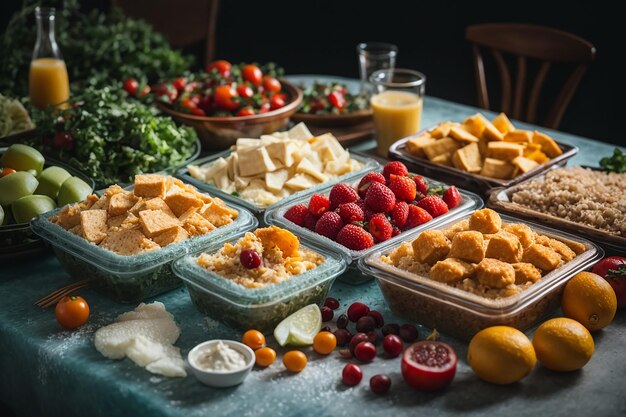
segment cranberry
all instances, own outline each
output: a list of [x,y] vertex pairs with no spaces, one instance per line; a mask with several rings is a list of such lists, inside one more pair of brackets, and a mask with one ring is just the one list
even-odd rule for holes
[[333,318],[334,314],[332,309],[326,306],[322,306],[320,310],[321,311],[322,321],[325,322],[331,321]]
[[335,331],[334,334],[337,340],[337,345],[342,346],[348,344],[351,340],[353,336],[347,329],[344,329],[340,328]]
[[340,304],[338,300],[334,298],[330,297],[329,297],[325,299],[324,306],[326,306],[333,310],[335,310],[339,308]]
[[243,249],[240,255],[240,261],[243,266],[248,269],[253,269],[259,267],[261,264],[261,259],[258,253],[252,249]]
[[399,336],[406,342],[411,342],[415,341],[418,337],[419,336],[417,328],[413,325],[409,324],[405,324],[400,327],[399,334]]
[[382,395],[388,392],[391,386],[391,382],[390,378],[386,375],[382,374],[377,374],[370,379],[370,388],[373,393],[380,395]]
[[362,342],[369,341],[369,340],[368,336],[364,333],[356,333],[351,339],[349,344],[349,348],[353,355],[357,345]]
[[371,362],[375,358],[376,354],[376,347],[368,341],[366,342],[361,342],[355,347],[354,351],[354,355],[359,361],[364,362]]
[[359,302],[355,302],[349,306],[347,314],[351,322],[357,322],[361,317],[366,316],[369,312],[369,307],[364,304]]
[[337,323],[336,323],[338,328],[343,329],[347,328],[349,321],[348,316],[345,314],[341,314],[337,319]]
[[396,357],[402,353],[403,347],[403,343],[401,339],[397,335],[393,334],[389,334],[384,337],[382,345],[385,352],[391,357]]
[[348,363],[344,368],[342,372],[342,380],[345,385],[352,386],[359,384],[362,379],[363,374],[361,370],[358,365],[352,363]]
[[368,339],[370,343],[375,344],[377,339],[377,335],[376,331],[373,330],[367,333]]
[[375,329],[376,327],[376,323],[374,319],[372,317],[368,316],[364,316],[360,318],[359,318],[356,324],[356,329],[358,332],[362,332],[366,333],[371,331]]
[[376,324],[376,328],[380,328],[383,327],[384,323],[384,319],[382,315],[379,311],[373,310],[371,310],[368,314],[368,316],[373,318],[374,319]]
[[400,327],[398,324],[394,323],[388,323],[383,326],[381,330],[383,335],[394,334],[399,334]]

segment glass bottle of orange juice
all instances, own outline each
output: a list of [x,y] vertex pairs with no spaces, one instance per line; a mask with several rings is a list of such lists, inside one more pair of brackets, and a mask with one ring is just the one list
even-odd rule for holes
[[35,11],[37,24],[37,38],[30,66],[29,81],[29,95],[32,104],[39,109],[44,109],[50,106],[64,105],[69,98],[69,80],[66,66],[55,38],[55,8],[37,7]]

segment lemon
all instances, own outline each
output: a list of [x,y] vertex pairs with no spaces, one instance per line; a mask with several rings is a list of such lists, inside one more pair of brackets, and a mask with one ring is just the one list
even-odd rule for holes
[[592,357],[594,350],[594,342],[590,333],[583,325],[576,321],[568,318],[557,318],[546,321],[535,332],[532,343],[539,361],[544,367],[556,371],[573,371],[582,368]]
[[565,316],[575,320],[582,324],[590,331],[600,330],[612,322],[617,310],[617,299],[614,291],[609,283],[603,278],[596,274],[588,272],[580,272],[573,277],[567,284],[564,290],[562,301],[562,309]]
[[469,345],[467,359],[473,371],[482,379],[488,382],[501,385],[514,383],[527,376],[534,369],[536,362],[536,355],[532,344],[525,334],[514,328],[506,326],[493,326],[478,332],[472,339]]
[[319,307],[315,303],[304,307],[290,315],[280,322],[274,330],[274,337],[280,346],[290,345],[297,346],[303,346],[312,345],[315,337],[322,327],[322,319]]

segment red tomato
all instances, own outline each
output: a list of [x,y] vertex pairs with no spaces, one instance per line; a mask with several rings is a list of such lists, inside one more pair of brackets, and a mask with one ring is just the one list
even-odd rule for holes
[[279,95],[273,95],[270,99],[270,109],[273,110],[281,108],[285,106],[285,100]]
[[125,80],[123,84],[123,89],[127,91],[131,96],[135,96],[136,95],[139,84],[137,80],[133,78],[128,78],[130,79]]
[[189,97],[192,102],[197,106],[199,105],[201,101],[201,97],[198,95],[190,95]]
[[146,84],[138,95],[140,97],[144,97],[150,94],[151,90],[150,86],[147,85]]
[[338,109],[342,109],[346,105],[346,101],[344,96],[341,92],[337,91],[333,91],[327,97],[331,105]]
[[180,107],[181,105],[182,110],[188,113],[191,113],[192,109],[198,108],[197,107],[196,103],[193,102],[190,97],[184,97],[180,102]]
[[280,83],[277,79],[270,76],[266,76],[264,77],[263,78],[263,86],[266,91],[273,92],[280,92],[281,88],[281,84]]
[[254,91],[249,86],[242,84],[237,87],[237,93],[238,93],[240,97],[249,98],[253,96],[254,95]]
[[8,167],[5,167],[0,169],[0,178],[14,173],[16,172],[16,170]]
[[238,111],[237,116],[241,117],[244,116],[250,116],[255,114],[255,111],[250,107],[245,107]]
[[205,71],[210,72],[214,69],[224,77],[228,77],[230,75],[231,69],[231,65],[228,61],[222,60],[212,61],[207,67]]
[[201,83],[197,82],[198,81],[194,81],[187,84],[186,85],[184,89],[184,91],[188,92],[192,92],[196,90],[197,88],[201,87]]
[[153,87],[153,93],[156,98],[160,100],[172,103],[176,100],[179,94],[178,90],[172,85],[164,83],[159,83]]
[[617,299],[617,305],[620,309],[626,307],[626,258],[615,256],[610,256],[599,261],[593,268],[592,272],[601,276],[607,280],[615,292]]
[[204,110],[205,114],[209,114],[215,110],[215,104],[212,96],[208,95],[210,96],[204,96],[201,100],[198,106],[199,107],[203,110]]
[[223,85],[216,88],[214,94],[215,103],[218,108],[231,111],[236,109],[240,104],[232,99],[238,97],[235,89],[228,85]]
[[[401,364],[401,369],[402,375],[407,384],[420,391],[432,391],[441,389],[449,385],[452,381],[455,375],[457,366],[457,357],[453,349],[448,345],[442,342],[428,341],[421,341],[411,345],[404,351]],[[434,360],[435,364],[428,364]]]
[[179,93],[184,91],[187,83],[187,79],[183,77],[180,77],[176,79],[172,82],[173,87],[174,87]]
[[261,70],[255,65],[250,64],[243,67],[242,71],[242,75],[244,80],[248,81],[257,86],[261,85],[263,76]]
[[66,296],[58,302],[55,309],[55,315],[58,322],[64,327],[68,329],[74,329],[85,323],[89,317],[90,311],[88,304],[81,296]]
[[325,106],[324,102],[320,99],[314,99],[310,104],[312,112],[312,113],[316,113],[316,112],[324,109],[326,107]]
[[268,102],[261,104],[259,111],[257,112],[260,114],[267,113],[270,109],[270,103]]
[[57,132],[54,137],[52,143],[52,147],[57,150],[71,150],[74,145],[74,139],[71,133],[67,132]]
[[192,114],[198,116],[206,116],[206,113],[200,108],[195,107],[195,108],[190,109],[191,113]]

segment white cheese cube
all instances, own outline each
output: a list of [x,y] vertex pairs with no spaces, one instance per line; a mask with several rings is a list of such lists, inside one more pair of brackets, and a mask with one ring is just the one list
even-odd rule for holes
[[272,192],[276,192],[280,191],[285,183],[289,178],[289,174],[288,170],[284,169],[280,169],[273,172],[266,173],[265,178],[266,184],[266,188]]
[[238,152],[239,156],[239,172],[241,176],[252,176],[258,174],[274,171],[276,169],[265,147],[258,147],[260,148],[247,149],[243,152]]
[[288,131],[288,137],[292,139],[301,140],[307,140],[314,136],[308,129],[304,123],[300,122]]
[[306,174],[298,174],[285,182],[285,186],[286,186],[296,191],[300,191],[316,186],[318,183],[314,178]]

